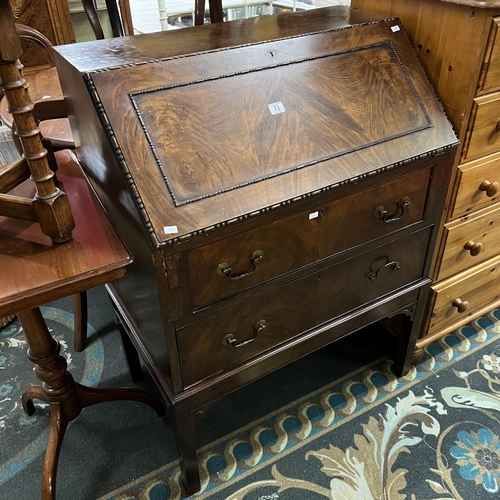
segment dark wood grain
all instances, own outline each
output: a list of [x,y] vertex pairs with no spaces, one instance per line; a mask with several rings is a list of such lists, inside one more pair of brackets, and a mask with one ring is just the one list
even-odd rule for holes
[[[403,72],[390,45],[386,45],[261,70],[234,76],[232,72],[220,79],[167,85],[161,90],[142,91],[133,97],[139,118],[144,125],[149,144],[159,163],[175,205],[192,202],[261,181],[386,141],[390,138],[406,135],[430,125]],[[281,101],[284,111],[274,116],[267,106]],[[301,137],[301,148],[295,147],[296,137]]]
[[[364,24],[356,30],[335,31],[338,27],[333,22],[329,32],[241,47],[242,36],[225,39],[231,49],[88,74],[89,89],[95,98],[95,105],[105,110],[104,120],[113,124],[109,132],[118,154],[126,159],[123,167],[130,170],[141,203],[143,215],[151,226],[153,242],[174,242],[214,228],[220,222],[232,223],[245,216],[339,184],[418,156],[420,151],[431,151],[442,146],[442,140],[454,142],[453,135],[441,137],[436,130],[450,130],[433,98],[423,112],[419,100],[434,93],[425,78],[411,65],[401,66],[391,53],[380,49],[387,59],[368,71],[371,45],[393,43],[402,61],[414,56],[402,31],[394,33],[390,28],[393,23]],[[266,71],[279,73],[279,91],[245,92],[245,88],[252,89]],[[345,80],[335,76],[345,70],[345,51],[362,60],[357,67],[363,78]],[[327,65],[319,72],[312,65],[299,80],[285,76],[288,71],[295,76],[299,66],[315,63]],[[370,91],[359,82],[359,89],[353,89],[353,81],[370,82],[374,89],[393,81],[384,94]],[[288,111],[274,116],[270,114],[267,105],[281,100]],[[206,86],[213,89],[202,102],[190,89]],[[216,84],[227,102],[214,108]],[[178,233],[165,234],[164,229],[174,218]],[[175,98],[185,92],[191,97],[177,103],[174,121]],[[360,49],[355,33],[371,42]],[[239,78],[247,84],[237,94],[233,92]],[[295,147],[294,137],[302,137],[301,148]],[[202,125],[213,119],[212,126],[205,132]],[[410,85],[404,73],[413,70]],[[62,63],[61,71],[70,71],[68,63]],[[66,48],[56,48],[56,52],[67,55]],[[163,178],[164,182],[151,183],[151,178]],[[174,87],[157,93],[151,89]],[[243,139],[245,123],[250,133]],[[209,147],[205,144],[220,144],[220,148]],[[168,98],[169,92],[176,93],[172,100]],[[203,82],[196,85],[184,85],[190,82]],[[232,72],[240,76],[224,77]],[[214,36],[219,25],[213,25]],[[75,66],[82,60],[76,56]],[[310,81],[304,88],[303,79]],[[315,61],[298,63],[311,58]],[[136,108],[134,98],[140,101]]]
[[[290,340],[307,331],[327,322],[332,318],[359,307],[419,279],[422,275],[426,249],[431,232],[427,229],[367,253],[361,253],[354,258],[292,282],[267,294],[262,294],[179,330],[178,335],[184,383],[188,387],[218,372],[227,370],[243,361]],[[230,333],[240,342],[250,338],[254,335],[254,326],[261,320],[266,320],[267,326],[252,343],[236,348],[223,344],[223,338]],[[379,273],[372,282],[367,276],[378,269]],[[389,264],[398,262],[398,267]],[[321,300],[328,295],[330,300]]]
[[[124,274],[124,267],[132,261],[128,252],[91,194],[84,178],[69,151],[56,153],[59,165],[64,169],[58,174],[59,180],[66,191],[72,193],[70,202],[75,218],[75,228],[72,241],[62,245],[53,245],[49,237],[43,234],[36,222],[22,221],[0,217],[0,263],[3,285],[0,290],[0,316],[4,316],[79,292],[104,282],[118,278]],[[33,186],[28,182],[16,189],[19,194],[28,195],[34,192]],[[95,218],[96,222],[95,227],[86,223],[86,218]]]
[[[329,197],[318,197],[316,206],[293,216],[280,218],[273,222],[196,249],[188,253],[191,285],[194,291],[194,305],[200,306],[231,295],[331,255],[364,243],[422,220],[426,203],[428,182],[431,171],[426,169],[381,185],[354,193],[332,202]],[[216,272],[219,263],[228,263],[236,274],[244,272],[251,266],[250,257],[255,250],[261,250],[264,255],[252,275],[237,281],[232,281]],[[410,198],[410,204],[399,220],[387,223],[375,216],[375,209],[381,205],[394,214],[401,214],[397,202],[406,197]],[[358,230],[352,231],[354,225]]]
[[[376,21],[368,14],[343,7],[195,27],[191,30],[101,41],[78,47],[62,47],[54,49],[79,154],[99,197],[136,258],[122,280],[107,286],[119,319],[171,407],[187,494],[193,494],[199,487],[193,426],[195,413],[223,396],[355,330],[390,315],[404,315],[410,319],[400,322],[396,369],[399,376],[409,369],[430,281],[431,254],[437,238],[436,225],[441,218],[457,140],[398,20]],[[285,112],[272,114],[267,105],[282,102]],[[250,256],[259,249],[264,257],[253,265]],[[232,271],[217,274],[224,261]],[[405,196],[411,200],[403,211],[400,205]],[[238,347],[232,346],[250,340],[257,330],[257,339]],[[366,275],[379,272],[372,282]]]

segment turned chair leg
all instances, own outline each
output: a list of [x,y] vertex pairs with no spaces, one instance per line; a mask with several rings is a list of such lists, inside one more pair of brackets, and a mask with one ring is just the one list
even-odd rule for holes
[[123,347],[126,358],[129,371],[131,378],[134,383],[139,382],[143,377],[143,373],[140,361],[140,357],[138,352],[126,331],[120,318],[118,314],[115,309],[115,317],[116,323],[119,329]]
[[85,291],[78,294],[74,294],[72,297],[73,301],[74,327],[74,350],[77,352],[81,352],[87,347],[87,331],[88,313],[87,292]]

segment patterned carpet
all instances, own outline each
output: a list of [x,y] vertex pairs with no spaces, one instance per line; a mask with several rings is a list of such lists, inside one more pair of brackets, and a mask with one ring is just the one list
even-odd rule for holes
[[[212,407],[197,429],[203,490],[196,498],[219,500],[376,500],[499,499],[500,459],[500,310],[495,311],[428,347],[424,359],[403,379],[395,379],[390,370],[390,362],[382,356],[385,347],[376,328],[359,332],[237,392]],[[58,499],[145,500],[169,500],[182,498],[173,435],[167,423],[157,418],[151,408],[135,403],[114,402],[85,409],[81,416],[70,425],[62,448],[57,487]],[[35,381],[18,321],[0,330],[0,499],[37,499],[49,420],[47,406],[38,404],[34,417],[25,417],[20,404],[20,393]],[[131,386],[110,306],[102,288],[90,292],[89,346],[84,353],[73,353],[71,301],[59,301],[42,309],[54,336],[58,338],[75,379],[91,386]],[[141,386],[154,392],[152,381],[146,376]]]
[[[499,498],[500,464],[500,309],[460,329],[427,349],[425,358],[403,379],[397,380],[390,371],[390,363],[383,359],[362,368],[249,425],[221,441],[204,448],[200,458],[203,481],[202,498],[233,500],[268,500],[330,499],[334,500],[473,499]],[[182,498],[178,484],[180,472],[176,464],[170,464],[106,496],[102,500],[149,499],[173,499]]]
[[[463,500],[500,499],[500,308],[427,347],[424,358],[404,379],[395,379],[385,356],[390,339],[376,326],[360,331],[240,390],[213,406],[196,429],[203,490],[194,497],[215,500]],[[158,419],[150,408],[136,403],[115,402],[88,408],[69,427],[61,451],[56,498],[76,500],[171,500],[183,498],[173,436],[166,420]],[[0,329],[0,499],[38,500],[44,452],[48,436],[49,414],[47,405],[37,403],[37,412],[31,418],[24,415],[20,402],[21,393],[36,380],[27,356],[22,329],[17,320]],[[74,379],[90,386],[131,386],[109,300],[102,287],[89,291],[89,345],[83,353],[73,353],[71,300],[59,301],[41,309],[55,338],[59,340]],[[0,162],[12,161],[18,156],[6,132],[0,132]],[[140,386],[153,393],[157,390],[148,374]]]

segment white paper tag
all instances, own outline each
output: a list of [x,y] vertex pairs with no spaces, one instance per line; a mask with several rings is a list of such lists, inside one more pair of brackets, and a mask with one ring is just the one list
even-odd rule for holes
[[319,211],[315,211],[317,212],[310,213],[309,216],[309,220],[316,218],[319,216]]
[[392,26],[391,29],[394,33],[395,32],[400,31],[400,27],[397,25],[394,26]]
[[165,226],[164,229],[164,233],[167,234],[177,234],[178,232],[178,227],[176,226]]
[[276,103],[268,104],[269,111],[270,109],[271,114],[275,115],[278,114],[285,112],[285,109],[282,103],[283,102],[274,102]]

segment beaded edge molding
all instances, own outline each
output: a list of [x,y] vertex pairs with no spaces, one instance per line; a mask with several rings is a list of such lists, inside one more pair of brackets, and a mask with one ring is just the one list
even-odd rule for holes
[[[268,43],[269,39],[257,42],[187,54],[180,56],[173,56],[137,63],[133,63],[107,67],[96,70],[85,72],[82,75],[93,104],[118,163],[145,224],[148,233],[155,248],[187,242],[193,238],[207,233],[292,204],[302,200],[340,188],[380,174],[415,162],[427,158],[434,157],[444,154],[454,148],[452,144],[417,155],[328,186],[280,202],[188,233],[165,240],[160,241],[157,236],[118,142],[92,78],[92,74],[157,63],[176,59],[193,57],[214,52],[219,52]],[[387,19],[355,24],[280,38],[273,41],[280,41],[327,33],[331,33],[366,25],[394,22],[398,18]],[[415,131],[429,128],[433,126],[421,101],[396,50],[393,49],[398,63],[429,125]],[[298,61],[294,61],[275,65],[250,70],[255,71],[291,64]],[[308,166],[334,158],[341,155],[335,155],[303,165]],[[303,167],[299,166],[293,169],[288,169],[276,175],[282,175]],[[167,179],[162,175],[169,191],[172,193]],[[393,48],[393,42],[389,41],[374,45],[390,44]],[[240,73],[235,73],[216,77],[221,78],[235,75]],[[201,199],[221,193],[217,192],[211,195],[205,196]],[[353,149],[344,154],[351,153],[358,149]],[[251,71],[241,71],[242,75]],[[326,57],[338,54],[329,53]],[[187,85],[199,82],[188,82]],[[206,81],[213,79],[208,77]],[[403,134],[399,137],[409,134]]]
[[[135,92],[128,94],[140,125],[164,182],[176,207],[196,202],[260,182],[296,171],[377,145],[382,144],[413,133],[433,127],[428,115],[414,86],[410,79],[398,54],[392,42],[383,42],[375,44],[342,51],[286,61],[282,63],[263,66],[220,75],[213,76],[192,81],[178,82],[168,85],[160,86]],[[378,48],[387,49],[390,55],[394,57],[410,90],[410,94],[417,104],[425,120],[425,124],[406,131],[361,144],[356,146],[284,169],[277,172],[269,173],[260,177],[242,182],[205,194],[200,194],[181,201],[178,200],[169,180],[167,172],[157,151],[143,118],[136,97],[157,92],[208,82],[215,81],[277,68],[349,54]]]

